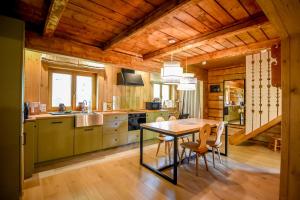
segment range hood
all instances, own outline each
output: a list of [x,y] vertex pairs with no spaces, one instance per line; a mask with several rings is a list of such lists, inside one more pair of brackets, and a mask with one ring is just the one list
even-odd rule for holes
[[117,74],[117,85],[121,85],[136,86],[144,86],[144,83],[142,78],[140,74],[135,74],[135,70],[125,69],[122,68],[120,73]]

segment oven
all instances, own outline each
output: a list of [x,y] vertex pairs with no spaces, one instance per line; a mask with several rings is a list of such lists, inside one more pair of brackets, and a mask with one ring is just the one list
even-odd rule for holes
[[139,130],[140,128],[140,124],[145,123],[146,123],[146,113],[129,113],[128,116],[128,131]]

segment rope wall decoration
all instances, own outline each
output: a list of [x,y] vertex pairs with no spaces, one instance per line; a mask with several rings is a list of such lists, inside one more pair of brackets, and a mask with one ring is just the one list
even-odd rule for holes
[[260,125],[261,127],[262,119],[262,56],[260,52],[259,57],[260,55],[259,60],[259,113]]
[[279,114],[279,87],[276,87],[276,103],[277,113],[277,117]]
[[246,133],[249,133],[262,126],[266,123],[280,115],[281,115],[281,91],[280,87],[272,86],[272,79],[273,75],[272,70],[272,62],[274,62],[274,58],[273,58],[270,50],[262,51],[262,52],[251,55],[246,56],[246,107]]
[[270,93],[271,83],[271,79],[270,75],[271,69],[270,60],[271,62],[270,55],[270,51],[268,51],[268,56],[267,61],[268,65],[268,69],[267,72],[268,70],[267,79],[268,83],[267,87],[268,91],[267,99],[268,103],[267,101],[268,111],[268,121],[270,121],[270,105],[271,107],[270,102]]
[[255,62],[254,59],[254,55],[252,55],[252,60],[251,62],[252,66],[251,70],[252,76],[252,87],[251,85],[252,92],[252,96],[251,94],[252,100],[252,132],[254,129],[254,105],[255,107],[254,100],[254,80],[255,82],[254,75],[254,66]]

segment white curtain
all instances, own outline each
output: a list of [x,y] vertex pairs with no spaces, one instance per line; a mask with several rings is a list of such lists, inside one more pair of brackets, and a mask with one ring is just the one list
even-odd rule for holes
[[203,83],[201,81],[197,81],[196,88],[196,90],[194,91],[181,91],[179,92],[180,98],[180,105],[179,109],[180,113],[187,114],[189,114],[189,117],[196,118],[202,118],[202,97],[201,93],[203,93],[203,92],[201,88],[203,87]]

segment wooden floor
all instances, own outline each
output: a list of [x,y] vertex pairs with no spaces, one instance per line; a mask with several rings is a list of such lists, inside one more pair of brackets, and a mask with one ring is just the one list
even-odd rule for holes
[[[139,165],[139,151],[134,145],[86,155],[69,160],[39,167],[39,171],[48,169],[48,171],[39,172],[30,180],[26,181],[23,200],[52,200],[87,199],[91,200],[104,199],[114,200],[133,199],[207,199],[211,200],[218,199],[254,199],[271,200],[278,199],[279,187],[279,177],[280,153],[271,151],[265,147],[255,144],[247,144],[240,146],[230,146],[229,149],[230,154],[228,158],[223,157],[223,165],[217,161],[217,166],[213,169],[211,158],[211,153],[207,156],[209,161],[209,171],[205,171],[203,159],[200,164],[199,177],[195,176],[195,165],[193,160],[190,164],[185,164],[179,167],[179,184],[176,186],[153,174],[153,173]],[[154,158],[156,148],[156,144],[150,144],[146,149],[145,155]],[[160,164],[168,159],[164,156],[163,147],[158,158],[152,164]]]

